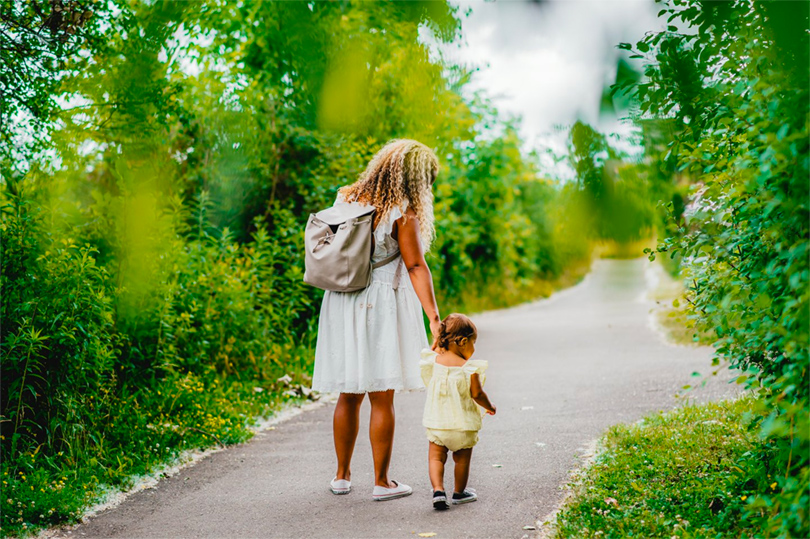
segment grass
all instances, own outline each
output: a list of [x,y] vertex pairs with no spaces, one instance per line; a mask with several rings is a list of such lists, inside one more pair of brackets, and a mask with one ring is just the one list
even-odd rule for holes
[[767,474],[766,465],[752,456],[762,452],[762,445],[750,423],[757,414],[754,399],[745,398],[702,405],[687,405],[671,412],[654,414],[635,424],[613,426],[601,440],[599,453],[572,486],[572,493],[557,516],[551,532],[554,538],[617,538],[621,537],[710,538],[752,537],[759,535],[746,519],[749,502],[758,494],[765,494],[776,488],[776,482]]
[[683,345],[704,346],[708,346],[712,344],[717,340],[715,334],[711,331],[700,330],[696,328],[693,322],[689,317],[688,311],[683,307],[684,299],[662,304],[656,311],[654,315],[658,326],[664,333],[667,340],[673,343]]
[[452,298],[444,297],[441,290],[437,290],[437,300],[442,309],[443,316],[453,312],[465,313],[470,315],[496,309],[507,308],[548,297],[560,290],[576,285],[589,273],[593,261],[589,258],[585,258],[569,265],[558,277],[546,279],[541,278],[527,279],[517,282],[507,280],[497,286],[488,285],[476,293],[465,294],[458,298]]
[[648,238],[634,241],[630,241],[620,242],[615,240],[605,239],[598,242],[594,248],[595,255],[600,258],[613,259],[633,259],[645,256],[644,248],[655,248],[655,238]]
[[204,449],[243,442],[252,437],[256,418],[266,417],[289,400],[296,401],[302,383],[308,385],[308,361],[301,357],[297,365],[290,365],[291,378],[277,381],[241,380],[216,374],[213,370],[206,376],[185,375],[165,378],[155,389],[124,396],[111,397],[107,403],[91,396],[85,404],[98,412],[97,424],[84,424],[62,451],[47,453],[45,444],[2,460],[2,495],[0,499],[0,537],[28,536],[45,527],[75,523],[80,520],[90,506],[103,501],[108,493],[129,489],[137,477],[152,474],[166,466],[176,463],[184,451]]
[[648,297],[657,304],[653,314],[655,323],[668,341],[675,344],[683,345],[706,346],[713,344],[716,340],[714,332],[710,330],[704,330],[696,328],[693,320],[689,317],[688,302],[685,298],[683,283],[671,277],[665,270],[659,261],[655,261],[652,267],[657,283],[655,289],[649,292]]

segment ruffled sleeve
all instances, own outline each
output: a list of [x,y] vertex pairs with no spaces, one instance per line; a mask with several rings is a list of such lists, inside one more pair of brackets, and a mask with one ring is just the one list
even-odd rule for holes
[[374,239],[377,244],[382,244],[385,240],[386,236],[390,236],[392,232],[394,222],[403,216],[407,210],[408,206],[407,200],[402,203],[403,204],[399,207],[392,208],[385,221],[378,223],[378,224],[374,231]]
[[482,387],[484,384],[486,379],[486,375],[485,373],[488,367],[488,362],[485,360],[468,360],[462,368],[462,370],[467,378],[469,379],[472,374],[478,374]]
[[428,386],[433,374],[433,370],[437,353],[429,349],[423,349],[421,353],[420,370],[421,377],[425,386]]

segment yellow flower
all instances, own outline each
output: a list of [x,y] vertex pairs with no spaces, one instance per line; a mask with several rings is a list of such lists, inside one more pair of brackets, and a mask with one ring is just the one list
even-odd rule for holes
[[773,482],[770,486],[771,489],[774,490],[776,489],[777,483],[778,482]]
[[742,496],[741,499],[743,501],[745,501],[747,498],[747,496]]

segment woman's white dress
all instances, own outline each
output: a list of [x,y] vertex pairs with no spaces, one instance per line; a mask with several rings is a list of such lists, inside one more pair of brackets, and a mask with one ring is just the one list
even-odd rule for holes
[[[400,256],[393,261],[372,271],[372,283],[366,289],[349,293],[325,291],[320,313],[312,389],[322,392],[362,393],[375,391],[420,389],[424,387],[420,375],[420,351],[428,345],[420,304],[404,265],[400,269],[398,288],[393,288],[397,267],[403,264]],[[408,204],[393,210],[384,222],[380,222],[374,232],[375,247],[372,258],[373,263],[382,260],[397,251],[398,243],[391,235],[394,221],[402,216]]]

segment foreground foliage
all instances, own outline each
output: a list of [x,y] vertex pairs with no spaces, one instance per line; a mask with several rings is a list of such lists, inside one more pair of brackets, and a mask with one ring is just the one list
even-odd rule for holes
[[659,133],[658,146],[650,144],[650,156],[658,172],[690,186],[688,204],[671,204],[670,236],[658,246],[657,253],[680,257],[690,315],[699,330],[716,335],[717,361],[724,360],[743,371],[763,413],[753,427],[767,442],[756,451],[773,470],[775,486],[759,490],[747,500],[748,515],[765,536],[810,537],[810,371],[810,173],[810,89],[807,72],[810,7],[806,2],[710,2],[674,0],[663,3],[660,15],[680,24],[648,35],[636,44],[622,44],[638,58],[646,58],[645,81],[621,83],[619,89],[631,87],[640,103],[641,122]]
[[573,495],[558,515],[555,527],[556,537],[588,538],[660,537],[699,538],[755,537],[761,535],[761,527],[750,519],[749,499],[757,494],[776,491],[778,470],[760,456],[772,453],[751,428],[751,423],[762,417],[753,399],[746,397],[739,400],[698,405],[688,405],[671,412],[654,414],[635,424],[612,427],[600,442],[601,446],[594,462],[584,469],[582,480],[574,486]]

